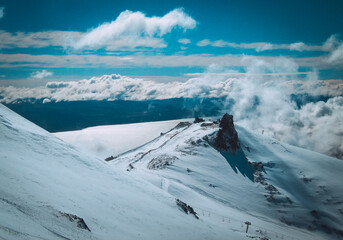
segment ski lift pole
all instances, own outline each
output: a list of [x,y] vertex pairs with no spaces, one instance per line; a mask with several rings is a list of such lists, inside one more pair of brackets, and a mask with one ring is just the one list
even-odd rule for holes
[[246,230],[246,234],[248,231],[249,225],[251,225],[251,222],[247,221],[244,223],[247,225]]

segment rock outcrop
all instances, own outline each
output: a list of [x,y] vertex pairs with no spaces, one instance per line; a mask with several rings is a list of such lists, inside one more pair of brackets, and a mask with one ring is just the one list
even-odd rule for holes
[[91,232],[91,231],[85,222],[83,218],[77,216],[72,214],[61,212],[59,212],[60,216],[67,218],[70,222],[75,222],[78,228],[80,228],[88,231]]
[[237,131],[235,129],[233,121],[233,116],[226,113],[222,118],[219,126],[220,128],[217,134],[217,136],[214,143],[215,147],[222,150],[231,151],[235,151],[240,148],[240,143],[239,143]]
[[196,117],[193,123],[198,123],[205,122],[205,120],[201,118],[197,117]]

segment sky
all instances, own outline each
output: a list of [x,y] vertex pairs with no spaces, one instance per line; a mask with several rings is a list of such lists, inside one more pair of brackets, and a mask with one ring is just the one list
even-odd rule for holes
[[[0,86],[33,87],[43,85],[51,81],[66,81],[86,79],[107,74],[118,74],[161,82],[185,81],[194,76],[199,76],[208,70],[213,65],[220,66],[221,72],[230,73],[246,73],[248,64],[247,56],[257,58],[270,63],[280,62],[281,68],[280,73],[296,75],[298,79],[315,71],[319,80],[341,80],[343,73],[343,18],[341,17],[342,1],[321,1],[315,0],[293,1],[258,1],[252,0],[230,1],[138,1],[109,1],[101,0],[93,1],[57,0],[38,1],[0,0]],[[284,63],[278,59],[292,60],[297,66],[292,73],[285,72]]]

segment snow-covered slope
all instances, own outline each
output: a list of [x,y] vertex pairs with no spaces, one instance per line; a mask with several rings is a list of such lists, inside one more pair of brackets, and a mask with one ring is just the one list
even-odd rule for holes
[[[230,218],[242,221],[242,213],[250,215],[250,219],[253,224],[275,230],[268,237],[276,237],[276,232],[288,239],[294,237],[305,239],[307,234],[311,234],[310,239],[320,238],[320,234],[328,233],[325,239],[342,237],[343,231],[343,189],[342,182],[343,162],[334,158],[278,142],[274,139],[237,127],[241,148],[235,153],[220,150],[215,148],[209,143],[216,134],[219,128],[218,124],[208,123],[182,124],[143,146],[119,156],[111,162],[114,169],[125,168],[133,176],[138,176],[154,184],[177,198],[183,199],[195,209],[199,209],[200,215],[211,213],[218,216]],[[293,232],[297,226],[305,235]],[[281,228],[276,230],[268,224],[276,224]]]
[[[110,168],[107,163],[100,159],[94,158],[80,152],[73,147],[21,117],[0,104],[0,239],[7,239],[225,239],[229,236],[236,238],[241,238],[245,236],[242,230],[235,232],[227,229],[226,224],[218,225],[211,219],[205,219],[198,220],[186,215],[176,206],[174,197],[167,192],[127,172]],[[76,225],[82,226],[82,220],[73,219],[73,215],[82,218],[91,232]]]
[[103,158],[105,158],[111,155],[117,155],[124,152],[142,145],[158,136],[162,132],[166,132],[178,124],[182,120],[172,120],[170,121],[149,122],[130,124],[112,125],[91,127],[80,130],[52,133],[56,136],[60,138],[64,141],[77,147],[84,152]]
[[[238,128],[242,149],[234,155],[219,152],[204,141],[203,137],[215,133],[218,129],[217,125],[202,127],[200,123],[175,129],[157,138],[148,144],[127,153],[113,161],[107,162],[84,153],[19,116],[0,104],[0,238],[7,239],[253,239],[280,239],[336,239],[338,235],[327,235],[320,231],[307,231],[306,226],[296,227],[295,223],[307,224],[312,219],[331,228],[339,228],[342,221],[342,203],[338,202],[342,199],[341,174],[343,167],[341,161],[301,149],[282,144],[272,139]],[[252,161],[263,161],[266,171],[256,176],[251,175],[251,166],[245,162],[246,158]],[[175,197],[191,206],[198,215],[199,219],[187,214],[176,205]],[[160,159],[162,163],[168,162],[165,168],[157,169]],[[273,195],[276,203],[266,201],[267,196]],[[252,222],[247,234],[245,221]],[[153,159],[154,170],[146,167]],[[271,184],[281,193],[274,191]],[[262,180],[269,185],[262,185]],[[283,216],[284,222],[278,219]],[[292,225],[284,223],[289,221]]]

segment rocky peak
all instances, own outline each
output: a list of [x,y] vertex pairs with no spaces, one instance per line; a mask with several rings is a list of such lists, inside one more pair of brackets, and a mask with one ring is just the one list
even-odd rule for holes
[[236,151],[240,146],[237,132],[235,129],[233,121],[233,116],[226,113],[222,118],[219,126],[220,128],[217,134],[217,136],[215,140],[215,146],[219,149],[230,151]]

